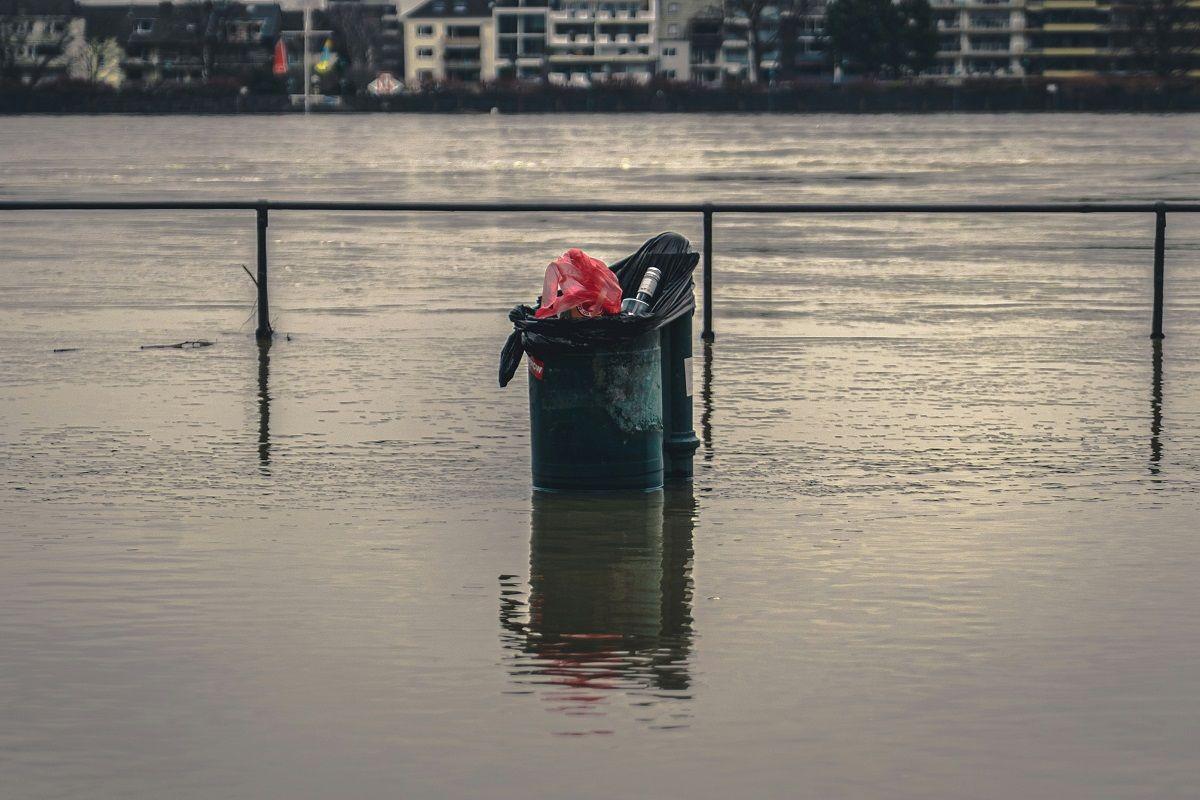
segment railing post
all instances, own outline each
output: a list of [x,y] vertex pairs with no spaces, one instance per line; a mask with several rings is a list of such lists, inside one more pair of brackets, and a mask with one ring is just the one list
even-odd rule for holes
[[707,342],[714,342],[715,334],[713,326],[712,249],[713,212],[711,203],[705,203],[703,210],[703,321],[701,338]]
[[257,290],[257,321],[256,338],[261,341],[270,340],[273,334],[269,316],[267,246],[268,209],[265,201],[260,201],[256,209],[257,223],[257,276],[256,280]]
[[1152,329],[1151,338],[1157,340],[1164,339],[1163,326],[1164,292],[1165,258],[1165,240],[1166,212],[1160,209],[1155,212],[1156,218],[1154,254],[1154,299]]

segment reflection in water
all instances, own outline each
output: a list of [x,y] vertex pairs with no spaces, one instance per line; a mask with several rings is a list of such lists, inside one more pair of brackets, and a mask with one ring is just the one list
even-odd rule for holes
[[258,454],[260,465],[260,471],[270,474],[270,407],[269,378],[271,341],[267,338],[258,341],[258,403],[259,419],[258,442]]
[[1151,432],[1149,470],[1150,474],[1157,476],[1160,471],[1160,463],[1162,456],[1162,447],[1160,435],[1162,431],[1163,381],[1163,341],[1155,338],[1152,342],[1153,349],[1152,360]]
[[692,633],[692,535],[697,507],[690,486],[649,494],[584,497],[535,493],[532,502],[530,572],[527,598],[515,576],[502,576],[501,620],[504,643],[512,652],[511,677],[524,693],[537,694],[557,712],[579,719],[584,728],[570,733],[607,732],[594,727],[594,718],[606,714],[606,705],[617,697],[629,697],[638,719],[658,729],[687,726],[691,679],[688,670]]
[[712,382],[713,368],[713,343],[705,341],[703,345],[703,352],[704,356],[702,377],[701,400],[702,404],[701,425],[701,436],[704,448],[704,460],[709,461],[713,459],[712,436],[713,398]]

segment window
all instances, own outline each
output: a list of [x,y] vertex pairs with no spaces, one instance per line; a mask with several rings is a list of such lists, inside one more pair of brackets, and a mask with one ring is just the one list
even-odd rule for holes
[[417,27],[417,36],[425,38],[431,37],[434,35],[433,26],[429,25],[421,25]]
[[673,23],[667,25],[667,35],[671,37],[677,37],[679,34],[679,25]]
[[679,13],[680,8],[680,4],[677,2],[670,2],[667,6],[668,13],[673,14]]
[[675,79],[677,76],[676,70],[672,69],[668,70],[664,70],[662,74],[665,78],[670,79]]
[[143,34],[150,33],[153,29],[154,23],[154,19],[150,18],[141,18],[136,20],[135,32]]
[[518,21],[516,15],[509,14],[498,17],[498,25],[499,33],[504,34],[509,34],[516,33]]
[[675,47],[664,47],[662,50],[662,55],[665,57],[675,57],[677,52]]
[[434,54],[433,48],[427,47],[421,47],[417,49],[417,57],[426,59],[433,58]]
[[539,15],[525,15],[522,20],[523,24],[523,32],[528,33],[544,33],[546,28],[546,20],[545,16]]

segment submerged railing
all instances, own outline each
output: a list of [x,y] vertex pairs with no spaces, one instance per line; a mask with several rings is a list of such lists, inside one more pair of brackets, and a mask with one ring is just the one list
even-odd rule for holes
[[723,202],[678,203],[466,202],[349,202],[317,201],[26,201],[0,200],[0,211],[133,211],[152,210],[255,211],[257,228],[257,335],[260,340],[272,337],[269,314],[267,231],[270,211],[501,213],[699,213],[703,219],[703,270],[702,275],[703,317],[702,338],[710,343],[715,337],[713,321],[713,222],[715,214],[1063,214],[1153,213],[1155,217],[1153,296],[1151,339],[1163,339],[1166,214],[1171,213],[1200,213],[1200,203],[1160,202],[1067,203],[751,203]]

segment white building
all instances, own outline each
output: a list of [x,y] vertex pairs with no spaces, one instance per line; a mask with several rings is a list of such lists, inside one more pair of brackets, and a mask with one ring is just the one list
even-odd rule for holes
[[686,81],[691,80],[691,43],[689,37],[689,24],[692,18],[707,11],[713,11],[720,8],[720,3],[713,0],[658,0],[658,74],[667,80]]
[[657,45],[657,0],[549,0],[547,38],[548,79],[553,83],[587,86],[594,82],[610,80],[627,80],[646,83],[653,77],[659,56]]
[[497,79],[496,38],[493,4],[488,0],[428,0],[404,16],[405,81],[411,86],[437,82],[488,82]]
[[1026,74],[1021,62],[1027,50],[1025,0],[931,0],[940,40],[936,66],[933,71],[939,75],[959,77],[984,76],[1020,76]]
[[547,0],[496,0],[493,10],[495,29],[496,74],[500,80],[541,80],[546,72]]

